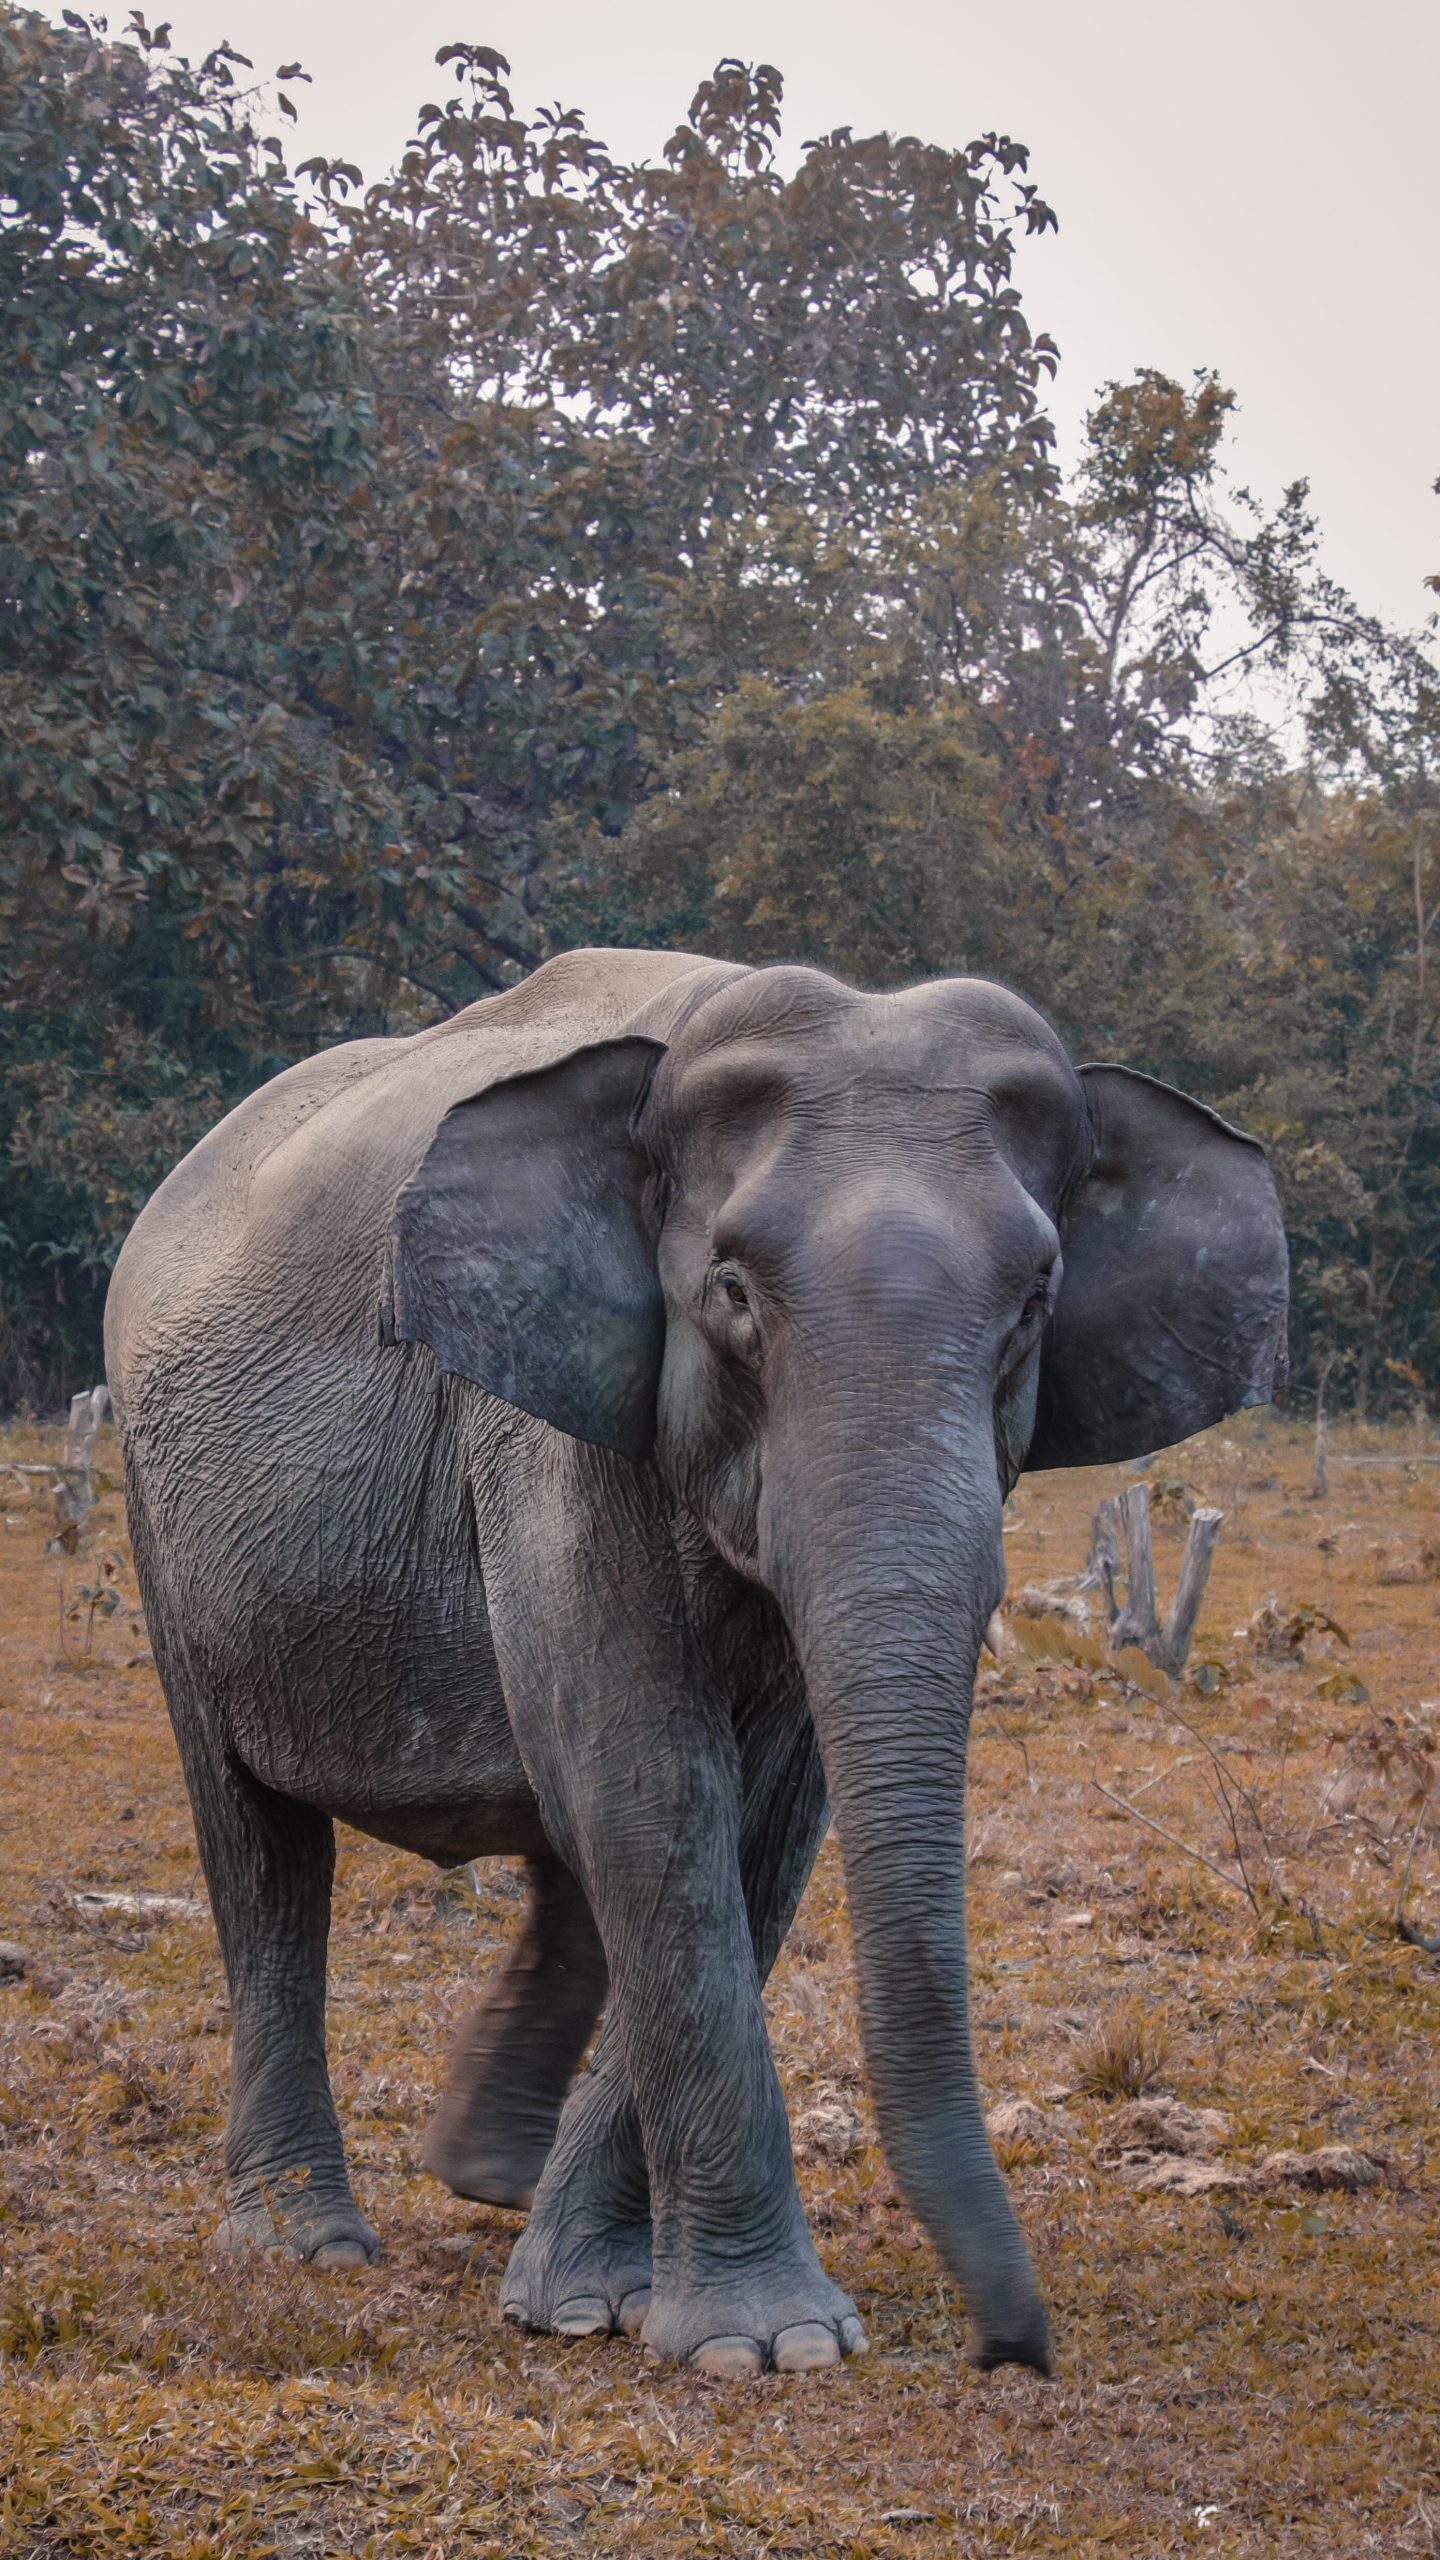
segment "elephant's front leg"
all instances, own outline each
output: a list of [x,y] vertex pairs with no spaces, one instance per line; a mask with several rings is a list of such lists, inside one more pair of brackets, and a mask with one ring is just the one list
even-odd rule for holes
[[[508,2266],[500,2297],[506,2317],[531,2328],[573,2335],[640,2331],[652,2301],[652,2244],[649,2185],[638,2115],[613,2014],[607,2021],[594,2057],[568,2100],[537,2206]],[[752,1661],[742,1674],[747,1694],[736,1710],[741,1790],[741,1871],[754,1955],[761,1983],[767,1978],[807,1883],[825,1826],[827,1806],[814,1728],[797,1678],[761,1684]],[[862,2343],[857,2331],[844,2340],[850,2350]]]
[[653,2262],[649,2181],[638,2117],[613,2009],[608,2013],[591,2063],[571,2092],[524,2231],[516,2243],[501,2284],[501,2307],[504,2317],[527,2329],[572,2336],[639,2332],[651,2307]]
[[[507,2312],[539,2327],[635,2326],[655,2352],[730,2373],[831,2363],[862,2339],[852,2305],[821,2271],[798,2203],[785,2113],[764,2027],[755,1947],[742,1879],[742,1756],[727,1705],[695,1652],[665,1522],[649,1510],[643,1479],[580,1450],[566,1468],[578,1510],[562,1539],[512,1518],[486,1568],[506,1685],[519,1737],[555,1844],[583,1881],[605,1945],[612,1987],[611,2017],[597,2065],[575,2091],[503,2289]],[[644,2184],[654,2226],[649,2301],[645,2302]],[[778,1937],[773,1908],[762,1936],[766,1961]]]

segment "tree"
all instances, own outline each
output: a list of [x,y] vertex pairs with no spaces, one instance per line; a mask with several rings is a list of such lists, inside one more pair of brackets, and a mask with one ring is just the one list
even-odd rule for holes
[[548,828],[578,816],[613,838],[732,688],[794,642],[799,553],[863,542],[946,477],[1000,464],[1022,485],[1048,484],[1050,431],[1037,400],[1053,351],[1031,337],[1010,278],[1014,223],[1048,224],[1018,146],[993,135],[961,152],[840,132],[808,145],[791,179],[775,167],[782,83],[773,68],[721,63],[657,164],[618,165],[572,110],[517,117],[498,54],[459,44],[440,56],[460,84],[444,106],[427,106],[397,176],[339,219],[377,319],[377,380],[385,431],[388,581],[372,590],[371,663],[389,665],[380,751],[434,797],[426,826],[445,829],[440,892],[476,959],[526,965],[541,952]]
[[253,1083],[329,1038],[416,1028],[582,938],[701,943],[751,959],[799,955],[883,985],[946,968],[994,973],[1038,999],[1079,1054],[1116,1054],[1202,1093],[1273,1138],[1296,1246],[1297,1349],[1373,1395],[1440,1362],[1430,1290],[1437,1229],[1436,667],[1425,649],[1362,615],[1323,575],[1304,482],[1268,511],[1226,477],[1227,389],[1147,371],[1100,394],[1079,473],[1060,485],[1042,400],[1055,351],[1030,332],[1012,281],[1015,234],[1052,224],[1018,145],[993,133],[960,150],[842,128],[779,168],[780,75],[721,62],[658,160],[622,164],[569,108],[518,115],[501,56],[479,43],[444,48],[445,86],[392,177],[369,189],[344,161],[288,168],[248,65],[225,46],[192,68],[135,17],[128,35],[0,4],[0,1163],[0,1392],[51,1396],[94,1375],[103,1280],[135,1209],[193,1136]]
[[1203,1095],[1272,1141],[1294,1242],[1297,1378],[1339,1356],[1360,1400],[1440,1365],[1430,1274],[1440,1253],[1436,977],[1436,685],[1425,652],[1368,621],[1315,567],[1315,533],[1298,483],[1271,517],[1223,480],[1226,392],[1202,375],[1191,392],[1152,373],[1106,391],[1092,421],[1090,447],[1071,490],[1014,489],[1001,473],[931,494],[862,557],[812,554],[797,571],[809,595],[806,649],[767,678],[740,683],[615,846],[574,828],[552,926],[560,935],[700,944],[750,961],[799,955],[884,984],[940,969],[993,973],[1040,1001],[1077,1054],[1118,1056]]
[[961,152],[840,134],[810,146],[792,180],[775,169],[779,75],[721,64],[656,166],[621,167],[569,112],[517,117],[493,52],[448,47],[454,95],[429,109],[395,179],[357,199],[358,171],[319,163],[293,178],[230,48],[191,69],[137,18],[119,42],[72,13],[58,26],[0,5],[0,273],[9,355],[0,389],[0,790],[6,807],[0,909],[10,927],[0,995],[9,1178],[0,1260],[11,1386],[55,1387],[71,1355],[92,1363],[99,1289],[137,1200],[215,1107],[326,1036],[411,1025],[511,979],[540,956],[550,833],[580,819],[613,836],[731,689],[797,640],[796,546],[860,540],[944,474],[996,462],[1038,486],[1050,472],[1038,391],[1051,353],[1030,337],[1009,277],[1013,225],[1048,223],[1016,146],[994,136]]
[[[19,1377],[44,1374],[46,1333],[65,1342],[67,1300],[93,1346],[95,1275],[113,1254],[135,1186],[202,1123],[220,1089],[253,1079],[267,965],[283,958],[288,884],[312,857],[323,809],[366,797],[323,730],[295,721],[276,670],[286,591],[303,582],[316,531],[371,468],[358,299],[304,216],[277,149],[257,135],[227,47],[192,73],[142,27],[116,46],[69,13],[63,28],[12,8],[0,13],[0,289],[6,340],[0,394],[0,909],[5,926],[0,1025],[6,1088],[25,1138],[11,1161],[3,1293]],[[64,1094],[82,1095],[88,1122],[100,1111],[119,1170],[112,1186],[68,1178]],[[337,866],[332,819],[326,821],[326,866]],[[195,1077],[196,1052],[209,1048],[216,1064]],[[159,1140],[155,1101],[173,1097]]]

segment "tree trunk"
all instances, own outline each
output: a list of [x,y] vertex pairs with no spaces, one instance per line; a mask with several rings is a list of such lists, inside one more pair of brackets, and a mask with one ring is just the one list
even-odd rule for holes
[[1206,1587],[1223,1518],[1221,1510],[1201,1506],[1191,1517],[1176,1593],[1152,1660],[1172,1678],[1178,1678],[1188,1657],[1196,1618]]

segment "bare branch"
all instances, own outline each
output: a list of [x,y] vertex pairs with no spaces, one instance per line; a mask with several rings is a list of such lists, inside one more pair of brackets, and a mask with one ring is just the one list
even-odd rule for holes
[[1111,1803],[1151,1830],[1249,1902],[1257,1917],[1261,1916],[1256,1898],[1249,1882],[1236,1877],[1135,1806],[1128,1800],[1115,1794],[1096,1780],[1091,1780],[1097,1791]]

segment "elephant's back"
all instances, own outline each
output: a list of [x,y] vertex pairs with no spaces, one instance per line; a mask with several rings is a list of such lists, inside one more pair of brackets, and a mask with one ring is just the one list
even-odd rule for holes
[[347,1043],[290,1067],[241,1101],[197,1143],[157,1188],[128,1234],[112,1276],[105,1312],[106,1367],[117,1412],[122,1417],[144,1371],[172,1352],[189,1362],[213,1337],[214,1319],[223,1317],[227,1278],[244,1277],[248,1201],[257,1169],[341,1097],[377,1072],[408,1045],[405,1041],[378,1039]]
[[579,1048],[641,1028],[664,1039],[671,1014],[737,972],[680,952],[564,953],[523,982],[415,1036],[349,1042],[288,1069],[239,1104],[175,1168],[144,1208],[117,1261],[106,1311],[107,1371],[122,1426],[145,1382],[172,1372],[223,1367],[236,1391],[255,1360],[275,1366],[343,1349],[358,1358],[378,1342],[388,1238],[396,1194],[418,1165],[445,1111],[496,1082],[541,1070]]

